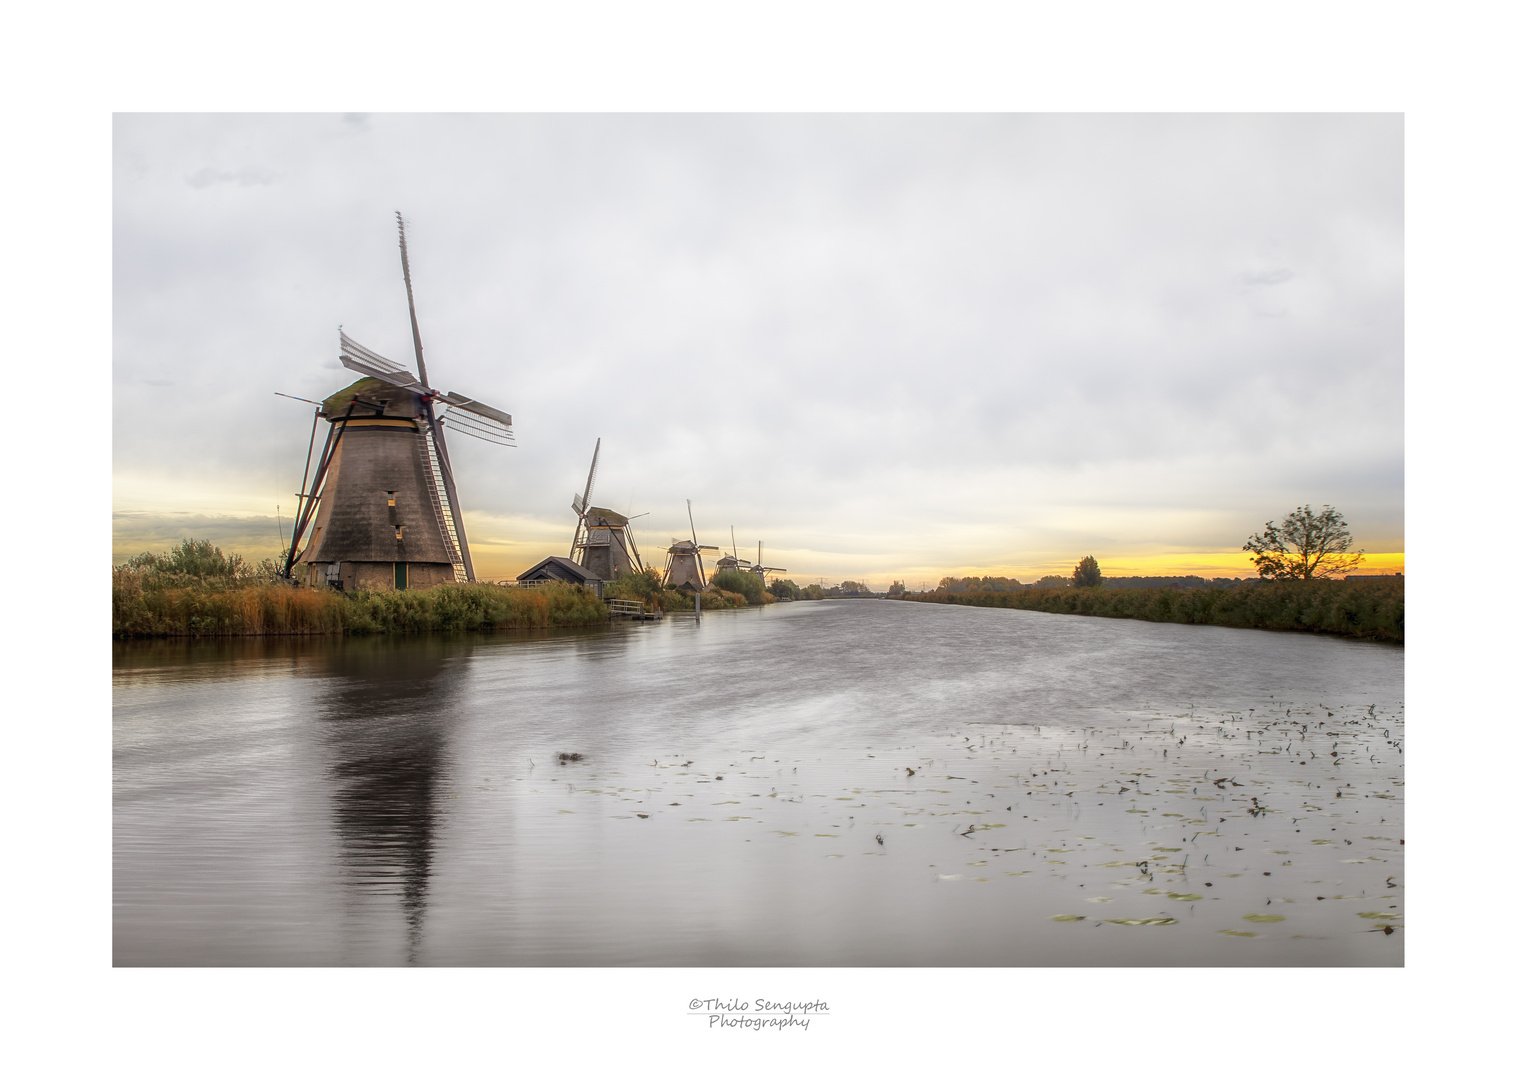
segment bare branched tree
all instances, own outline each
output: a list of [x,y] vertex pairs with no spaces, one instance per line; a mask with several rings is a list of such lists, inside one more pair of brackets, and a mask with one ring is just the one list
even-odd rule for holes
[[1249,537],[1242,550],[1250,552],[1261,579],[1285,579],[1308,580],[1346,573],[1356,567],[1363,557],[1363,551],[1350,552],[1353,538],[1341,514],[1329,504],[1314,514],[1311,506],[1299,507],[1278,526],[1270,520],[1264,530]]

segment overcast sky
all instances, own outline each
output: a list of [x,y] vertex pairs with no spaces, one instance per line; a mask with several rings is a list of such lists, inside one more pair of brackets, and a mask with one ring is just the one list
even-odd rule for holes
[[418,313],[432,382],[513,413],[519,447],[509,450],[457,436],[449,444],[480,576],[510,577],[547,554],[567,554],[575,520],[568,502],[583,485],[596,437],[604,439],[595,502],[632,515],[645,558],[688,532],[684,499],[692,499],[700,540],[764,553],[798,580],[934,581],[944,573],[1007,573],[1029,580],[1094,554],[1108,573],[1245,573],[1242,540],[1302,503],[1337,505],[1366,550],[1400,555],[1403,544],[1403,129],[1399,116],[120,116],[114,128],[114,450],[116,558],[199,535],[256,557],[279,548],[278,505],[287,532],[311,427],[311,408],[274,392],[319,399],[353,380],[337,361],[337,327],[390,359],[413,363],[392,211],[407,215]]

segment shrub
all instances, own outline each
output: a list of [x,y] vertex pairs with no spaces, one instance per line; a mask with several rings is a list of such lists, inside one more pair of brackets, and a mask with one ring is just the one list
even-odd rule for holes
[[711,580],[711,586],[716,589],[741,595],[748,604],[763,604],[764,587],[759,575],[742,571],[729,569],[720,571]]

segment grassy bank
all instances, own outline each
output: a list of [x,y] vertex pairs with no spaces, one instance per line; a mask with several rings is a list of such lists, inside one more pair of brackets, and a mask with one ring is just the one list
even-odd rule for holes
[[903,597],[909,601],[995,607],[1140,620],[1322,633],[1404,644],[1404,581],[1354,582],[1322,580],[1252,582],[1229,589],[1057,588],[989,592],[983,591],[917,593]]
[[218,579],[178,581],[122,568],[113,571],[113,635],[119,638],[156,637],[197,637],[296,634],[367,634],[465,630],[476,631],[590,625],[606,621],[608,608],[592,594],[573,585],[553,585],[516,590],[487,584],[451,585],[416,591],[347,593],[293,587],[283,583]]

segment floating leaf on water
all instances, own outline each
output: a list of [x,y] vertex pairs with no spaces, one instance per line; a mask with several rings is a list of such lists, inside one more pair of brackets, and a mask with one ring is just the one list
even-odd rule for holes
[[1181,848],[1157,847],[1155,850],[1163,852],[1178,852],[1182,850]]
[[1166,893],[1166,890],[1155,888],[1144,889],[1142,893],[1149,895],[1162,895]]
[[776,830],[780,836],[794,836],[798,835],[798,833],[781,830]]
[[1392,920],[1402,918],[1399,914],[1395,913],[1375,912],[1362,912],[1358,913],[1359,918],[1384,920]]
[[829,854],[823,857],[830,858],[841,858],[845,856],[839,854]]
[[1024,876],[1030,873],[1030,871],[1020,871],[1016,872],[1006,872],[1004,876]]
[[1249,938],[1253,938],[1258,936],[1256,932],[1251,932],[1228,929],[1218,931],[1219,934]]
[[1109,897],[1088,897],[1086,902],[1100,903],[1105,902],[1109,902],[1113,899]]
[[836,838],[838,834],[814,834],[815,837],[832,838]]
[[1269,914],[1248,914],[1243,916],[1243,920],[1258,923],[1271,923],[1283,921],[1285,917],[1281,915]]
[[711,820],[701,817],[687,819],[687,821],[694,822],[708,821]]
[[1086,916],[1068,914],[1063,914],[1050,917],[1052,921],[1080,921],[1085,920]]
[[1314,839],[1310,842],[1315,845],[1331,845],[1336,843],[1336,841],[1329,839]]
[[987,861],[982,860],[982,861],[971,862],[965,865],[974,866],[983,866],[987,865]]
[[1189,893],[1185,894],[1170,892],[1167,897],[1173,900],[1185,902],[1195,902],[1204,898],[1199,894]]
[[1131,919],[1108,919],[1104,921],[1121,925],[1139,926],[1156,925],[1174,925],[1178,923],[1176,919],[1164,917],[1153,917],[1155,918]]
[[1184,815],[1176,813],[1165,813],[1161,816],[1168,817],[1183,817]]

